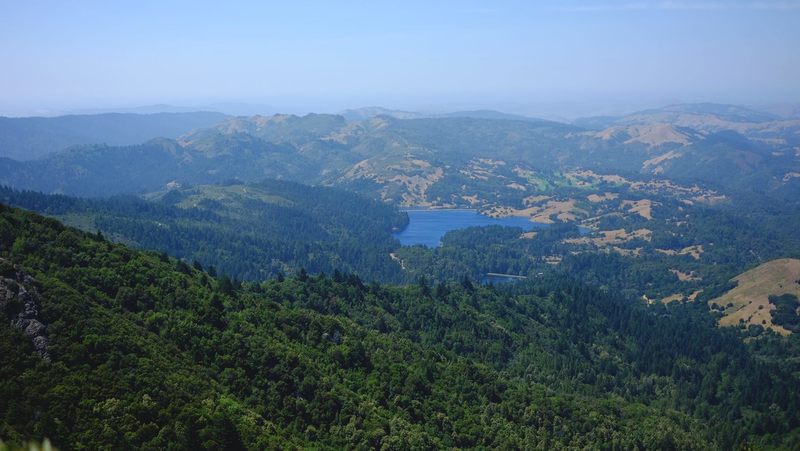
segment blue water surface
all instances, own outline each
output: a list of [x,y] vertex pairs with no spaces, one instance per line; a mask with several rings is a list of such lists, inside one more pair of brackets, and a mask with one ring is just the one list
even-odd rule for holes
[[405,210],[409,217],[409,225],[403,230],[393,235],[405,246],[420,244],[430,247],[436,247],[441,245],[441,239],[448,231],[477,226],[499,225],[504,226],[519,227],[527,231],[537,229],[546,228],[549,224],[535,223],[523,217],[515,217],[493,218],[480,214],[476,210],[468,209],[411,209]]

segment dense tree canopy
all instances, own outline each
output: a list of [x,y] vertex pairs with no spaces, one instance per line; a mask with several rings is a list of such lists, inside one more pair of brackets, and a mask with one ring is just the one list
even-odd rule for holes
[[[59,448],[251,449],[300,447],[394,449],[460,447],[555,449],[593,447],[604,449],[728,449],[745,445],[790,447],[800,439],[797,381],[797,342],[768,334],[746,344],[735,330],[719,330],[708,316],[696,315],[691,304],[650,309],[558,276],[502,289],[480,286],[465,278],[457,284],[433,284],[424,278],[407,288],[367,283],[354,274],[335,271],[331,277],[306,275],[245,284],[221,275],[216,277],[161,254],[134,250],[36,215],[4,207],[0,213],[0,251],[3,281],[10,293],[39,293],[39,317],[47,327],[49,362],[36,352],[30,338],[5,319],[0,328],[0,438],[13,442],[49,437]],[[3,314],[12,317],[17,310],[6,308]]]
[[88,230],[100,230],[112,239],[145,248],[162,251],[189,262],[197,261],[240,279],[259,280],[282,273],[293,273],[301,268],[314,273],[330,273],[335,269],[357,273],[363,278],[398,282],[402,278],[400,266],[388,256],[398,244],[390,232],[405,226],[408,217],[395,208],[351,193],[324,187],[312,187],[290,182],[269,180],[256,184],[229,184],[192,187],[156,193],[150,201],[130,195],[91,200],[0,188],[0,197],[6,203],[61,218]]

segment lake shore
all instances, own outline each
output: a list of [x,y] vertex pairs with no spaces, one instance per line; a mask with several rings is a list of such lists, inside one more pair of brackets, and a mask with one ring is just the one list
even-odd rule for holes
[[409,222],[405,229],[393,234],[404,246],[409,246],[419,244],[429,247],[438,247],[441,243],[441,239],[447,232],[472,227],[496,225],[521,228],[524,232],[548,227],[548,224],[536,223],[520,217],[493,218],[482,213],[476,209],[466,208],[415,208],[413,209],[401,209],[409,215]]

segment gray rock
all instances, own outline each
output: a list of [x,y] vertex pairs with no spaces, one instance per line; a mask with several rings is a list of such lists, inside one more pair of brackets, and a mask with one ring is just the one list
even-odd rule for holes
[[[40,296],[36,288],[36,281],[29,275],[17,270],[14,279],[0,276],[0,312],[11,316],[11,324],[22,331],[31,340],[34,347],[44,360],[50,362],[50,357],[48,350],[47,325],[40,320],[39,311]],[[21,310],[17,314],[13,311],[6,311],[8,306],[11,302],[21,306]]]
[[38,336],[32,339],[34,347],[40,354],[45,361],[50,362],[50,355],[47,350],[48,346],[48,341],[47,337],[43,336]]
[[32,338],[44,335],[46,332],[46,326],[42,323],[36,319],[32,319],[25,328],[24,331],[27,336]]

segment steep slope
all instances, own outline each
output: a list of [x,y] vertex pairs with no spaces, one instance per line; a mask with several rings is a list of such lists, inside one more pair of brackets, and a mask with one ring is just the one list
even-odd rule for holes
[[105,199],[86,200],[63,196],[53,196],[0,188],[0,201],[54,216],[93,232],[98,230],[112,238],[135,246],[165,252],[189,262],[196,261],[240,279],[259,280],[281,274],[294,274],[302,268],[312,273],[331,272],[338,269],[356,273],[368,280],[401,281],[400,268],[388,255],[399,245],[390,233],[405,226],[407,218],[393,207],[336,189],[306,186],[284,181],[269,180],[255,184],[204,185],[173,189],[148,195],[148,200],[128,196]]
[[[235,289],[227,278],[218,280],[173,260],[113,245],[96,236],[80,233],[38,216],[2,207],[0,214],[0,257],[4,258],[3,274],[25,271],[41,295],[41,318],[49,332],[50,363],[34,352],[30,340],[4,320],[0,325],[0,436],[15,443],[34,436],[49,436],[60,449],[107,448],[241,449],[312,447],[338,448],[350,446],[392,449],[458,447],[518,448],[532,443],[551,448],[581,447],[600,444],[642,448],[706,449],[719,446],[703,433],[702,423],[668,408],[647,407],[615,397],[604,399],[555,391],[531,378],[498,372],[497,345],[505,354],[514,350],[501,342],[517,339],[486,317],[511,300],[482,289],[473,294],[457,287],[439,304],[417,289],[368,288],[352,277],[339,281],[324,278],[288,280]],[[433,334],[452,332],[444,346],[431,342],[435,335],[418,336],[416,322],[436,319],[414,310],[434,308],[448,323],[436,323]],[[459,352],[462,327],[486,330],[485,340]],[[538,321],[524,319],[521,311],[513,314],[533,329],[505,323],[515,333],[534,333]],[[387,321],[368,328],[353,320],[363,319]],[[458,325],[449,321],[454,315],[463,316]],[[470,307],[470,296],[476,297],[478,307]],[[378,316],[364,316],[371,308]],[[561,306],[549,313],[555,318]]]
[[175,138],[194,129],[210,127],[226,118],[225,114],[210,112],[184,112],[180,113],[135,114],[112,113],[91,115],[72,115],[49,118],[38,117],[22,118],[14,118],[0,117],[0,156],[17,160],[34,160],[75,145],[88,144],[104,144],[115,146],[138,144],[156,138]]
[[[610,447],[653,449],[729,449],[744,445],[789,448],[800,424],[797,409],[797,370],[791,342],[768,336],[749,346],[731,329],[718,329],[689,306],[645,308],[562,279],[517,286],[509,292],[475,286],[467,279],[456,285],[397,287],[366,285],[352,275],[275,280],[239,287],[224,277],[217,279],[165,256],[132,250],[65,227],[50,219],[4,207],[0,209],[0,276],[23,283],[6,285],[6,291],[35,287],[40,321],[47,330],[49,363],[36,351],[31,340],[7,320],[0,323],[0,437],[13,441],[48,435],[62,449],[93,448],[262,449],[266,447],[361,447],[394,449],[458,447],[522,448],[534,444],[545,448]],[[11,318],[19,309],[9,302],[1,314]]]

